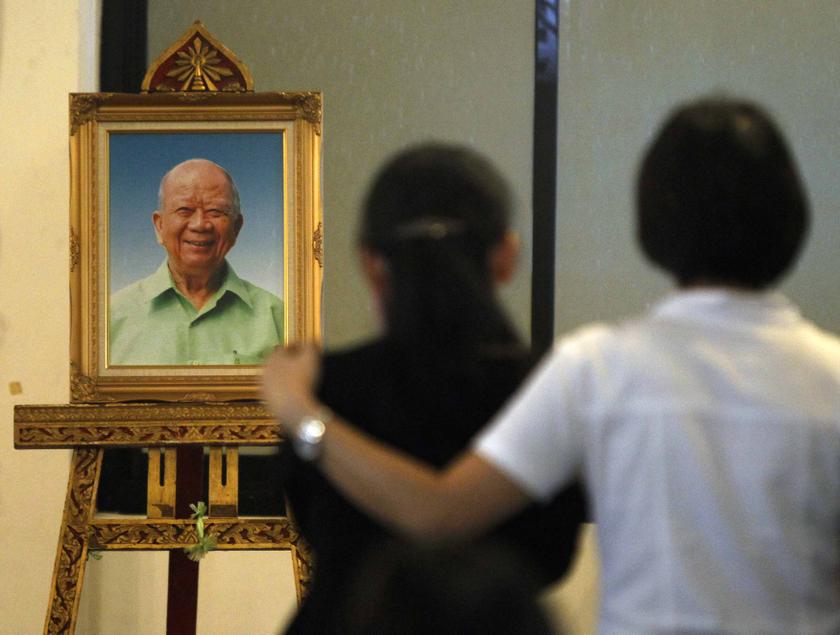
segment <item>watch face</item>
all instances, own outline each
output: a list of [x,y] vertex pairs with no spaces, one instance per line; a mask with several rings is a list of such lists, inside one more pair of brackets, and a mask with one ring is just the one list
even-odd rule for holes
[[298,435],[301,441],[308,443],[319,443],[324,435],[325,429],[325,425],[321,420],[313,418],[308,418],[302,422],[298,430]]
[[302,459],[306,461],[313,461],[317,459],[321,452],[321,444],[325,430],[325,425],[323,421],[315,417],[307,417],[300,422],[295,432],[293,440],[293,447],[296,454]]

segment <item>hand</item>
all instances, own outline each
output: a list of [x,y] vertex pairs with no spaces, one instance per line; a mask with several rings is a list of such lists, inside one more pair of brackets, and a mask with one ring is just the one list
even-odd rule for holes
[[306,415],[318,411],[319,405],[314,395],[314,389],[320,369],[320,354],[313,345],[291,345],[287,347],[276,349],[267,359],[264,366],[262,377],[261,396],[276,418],[286,427],[296,423]]

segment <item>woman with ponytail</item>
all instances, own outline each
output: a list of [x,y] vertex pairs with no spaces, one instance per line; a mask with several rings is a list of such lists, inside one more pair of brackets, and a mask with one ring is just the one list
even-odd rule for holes
[[[318,391],[319,401],[343,419],[358,422],[365,433],[427,463],[441,467],[466,448],[469,441],[511,395],[532,367],[532,359],[498,302],[495,287],[513,276],[518,242],[509,227],[510,195],[505,181],[486,159],[464,147],[427,143],[402,152],[388,162],[377,175],[365,201],[359,239],[362,268],[382,317],[383,331],[375,340],[349,350],[324,356]],[[335,608],[347,590],[347,581],[369,553],[393,539],[391,532],[356,508],[328,483],[316,468],[287,448],[284,452],[284,482],[293,515],[314,552],[315,570],[310,592],[287,633],[342,633]],[[560,578],[568,569],[585,506],[578,486],[574,484],[545,505],[531,506],[484,538],[511,551],[531,578],[534,592]]]

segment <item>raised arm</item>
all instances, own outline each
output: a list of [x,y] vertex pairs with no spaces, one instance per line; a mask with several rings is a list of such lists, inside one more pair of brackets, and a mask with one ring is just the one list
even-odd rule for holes
[[[435,539],[466,537],[479,534],[523,507],[531,500],[525,491],[495,467],[473,452],[466,451],[441,472],[405,454],[385,446],[333,415],[327,420],[322,452],[318,465],[327,478],[353,502],[370,514],[397,531],[416,538]],[[292,433],[295,424],[305,416],[324,409],[313,394],[319,366],[319,355],[312,347],[297,347],[275,351],[267,361],[263,375],[263,399],[288,433]]]

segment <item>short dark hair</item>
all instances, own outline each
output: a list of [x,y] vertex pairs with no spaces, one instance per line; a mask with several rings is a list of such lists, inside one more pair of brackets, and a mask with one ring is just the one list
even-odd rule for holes
[[758,290],[773,285],[794,262],[802,244],[809,222],[808,201],[794,160],[781,133],[768,114],[755,104],[741,100],[719,97],[702,99],[677,108],[666,121],[649,148],[641,164],[637,185],[637,237],[646,256],[654,263],[673,275],[682,287],[698,283],[726,284]]

